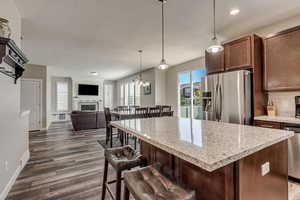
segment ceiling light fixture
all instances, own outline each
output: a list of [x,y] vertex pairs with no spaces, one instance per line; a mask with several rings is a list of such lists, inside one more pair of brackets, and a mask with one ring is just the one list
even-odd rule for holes
[[98,76],[98,73],[96,72],[90,72],[90,74],[94,76]]
[[162,18],[162,58],[159,66],[158,67],[159,69],[164,70],[168,68],[169,67],[165,59],[165,23],[164,8],[164,4],[167,3],[167,0],[157,0],[161,2]]
[[143,50],[138,50],[140,60],[139,67],[139,77],[133,81],[137,84],[137,85],[141,87],[141,86],[145,87],[149,85],[150,83],[146,81],[143,81],[142,78],[142,56]]
[[229,14],[234,16],[240,13],[240,10],[236,8],[234,9],[233,9],[229,12],[231,13]]
[[224,47],[223,46],[219,44],[216,34],[216,5],[215,0],[213,0],[213,39],[212,37],[211,45],[206,49],[208,53],[216,53],[220,52],[224,50]]

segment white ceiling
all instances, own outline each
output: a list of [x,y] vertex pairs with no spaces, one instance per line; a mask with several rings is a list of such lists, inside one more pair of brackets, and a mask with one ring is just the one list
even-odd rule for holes
[[[76,71],[85,75],[92,71],[97,71],[102,78],[114,80],[133,73],[137,71],[138,58],[137,49],[144,49],[144,64],[146,69],[158,65],[161,53],[161,27],[160,4],[155,0],[50,0],[15,0],[22,16],[23,48],[33,64],[38,64],[62,67],[68,70]],[[212,31],[211,18],[212,0],[168,0],[166,11],[166,57],[169,64],[173,65],[202,56],[206,47],[208,46]],[[239,33],[244,33],[289,17],[300,14],[300,0],[290,0],[286,1],[280,0],[217,0],[217,27],[219,34],[225,38],[232,37]],[[237,6],[242,12],[237,16],[229,16],[229,10]]]

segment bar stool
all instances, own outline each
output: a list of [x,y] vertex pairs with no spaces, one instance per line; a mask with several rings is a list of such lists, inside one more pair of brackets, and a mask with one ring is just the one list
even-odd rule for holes
[[195,191],[187,190],[173,183],[167,178],[161,174],[152,166],[142,168],[135,170],[129,171],[124,173],[124,200],[128,200],[131,193],[135,200],[156,200],[160,199],[169,200],[195,200],[196,198]]
[[[129,170],[136,167],[145,165],[146,164],[146,160],[137,152],[133,150],[130,146],[122,146],[124,147],[119,147],[115,148],[105,149],[105,164],[103,178],[102,199],[103,200],[105,200],[106,192],[107,189],[109,193],[112,198],[112,199],[119,200],[121,199],[121,190],[122,172],[125,170]],[[116,180],[111,181],[107,182],[108,164],[110,164],[115,170],[117,174]],[[114,196],[110,188],[109,189],[109,184],[113,184],[111,183],[116,183],[116,196]]]

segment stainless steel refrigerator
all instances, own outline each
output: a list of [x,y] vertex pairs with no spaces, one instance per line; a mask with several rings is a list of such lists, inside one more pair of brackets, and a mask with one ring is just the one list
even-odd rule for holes
[[201,88],[203,92],[202,96],[203,100],[203,120],[209,120],[218,121],[231,123],[242,124],[250,124],[252,117],[252,102],[251,73],[246,70],[239,70],[241,71],[228,72],[210,75],[203,78],[201,82]]

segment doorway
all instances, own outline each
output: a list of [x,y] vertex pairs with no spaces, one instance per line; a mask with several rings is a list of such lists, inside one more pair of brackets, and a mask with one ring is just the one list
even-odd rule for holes
[[22,79],[21,82],[21,110],[24,111],[28,110],[30,111],[29,120],[29,130],[32,131],[39,130],[43,127],[41,127],[42,107],[41,108],[42,100],[42,80],[36,79]]
[[178,99],[179,116],[185,118],[202,119],[202,99],[201,82],[202,78],[206,76],[207,74],[207,70],[205,69],[198,69],[198,70],[183,72],[178,74]]

